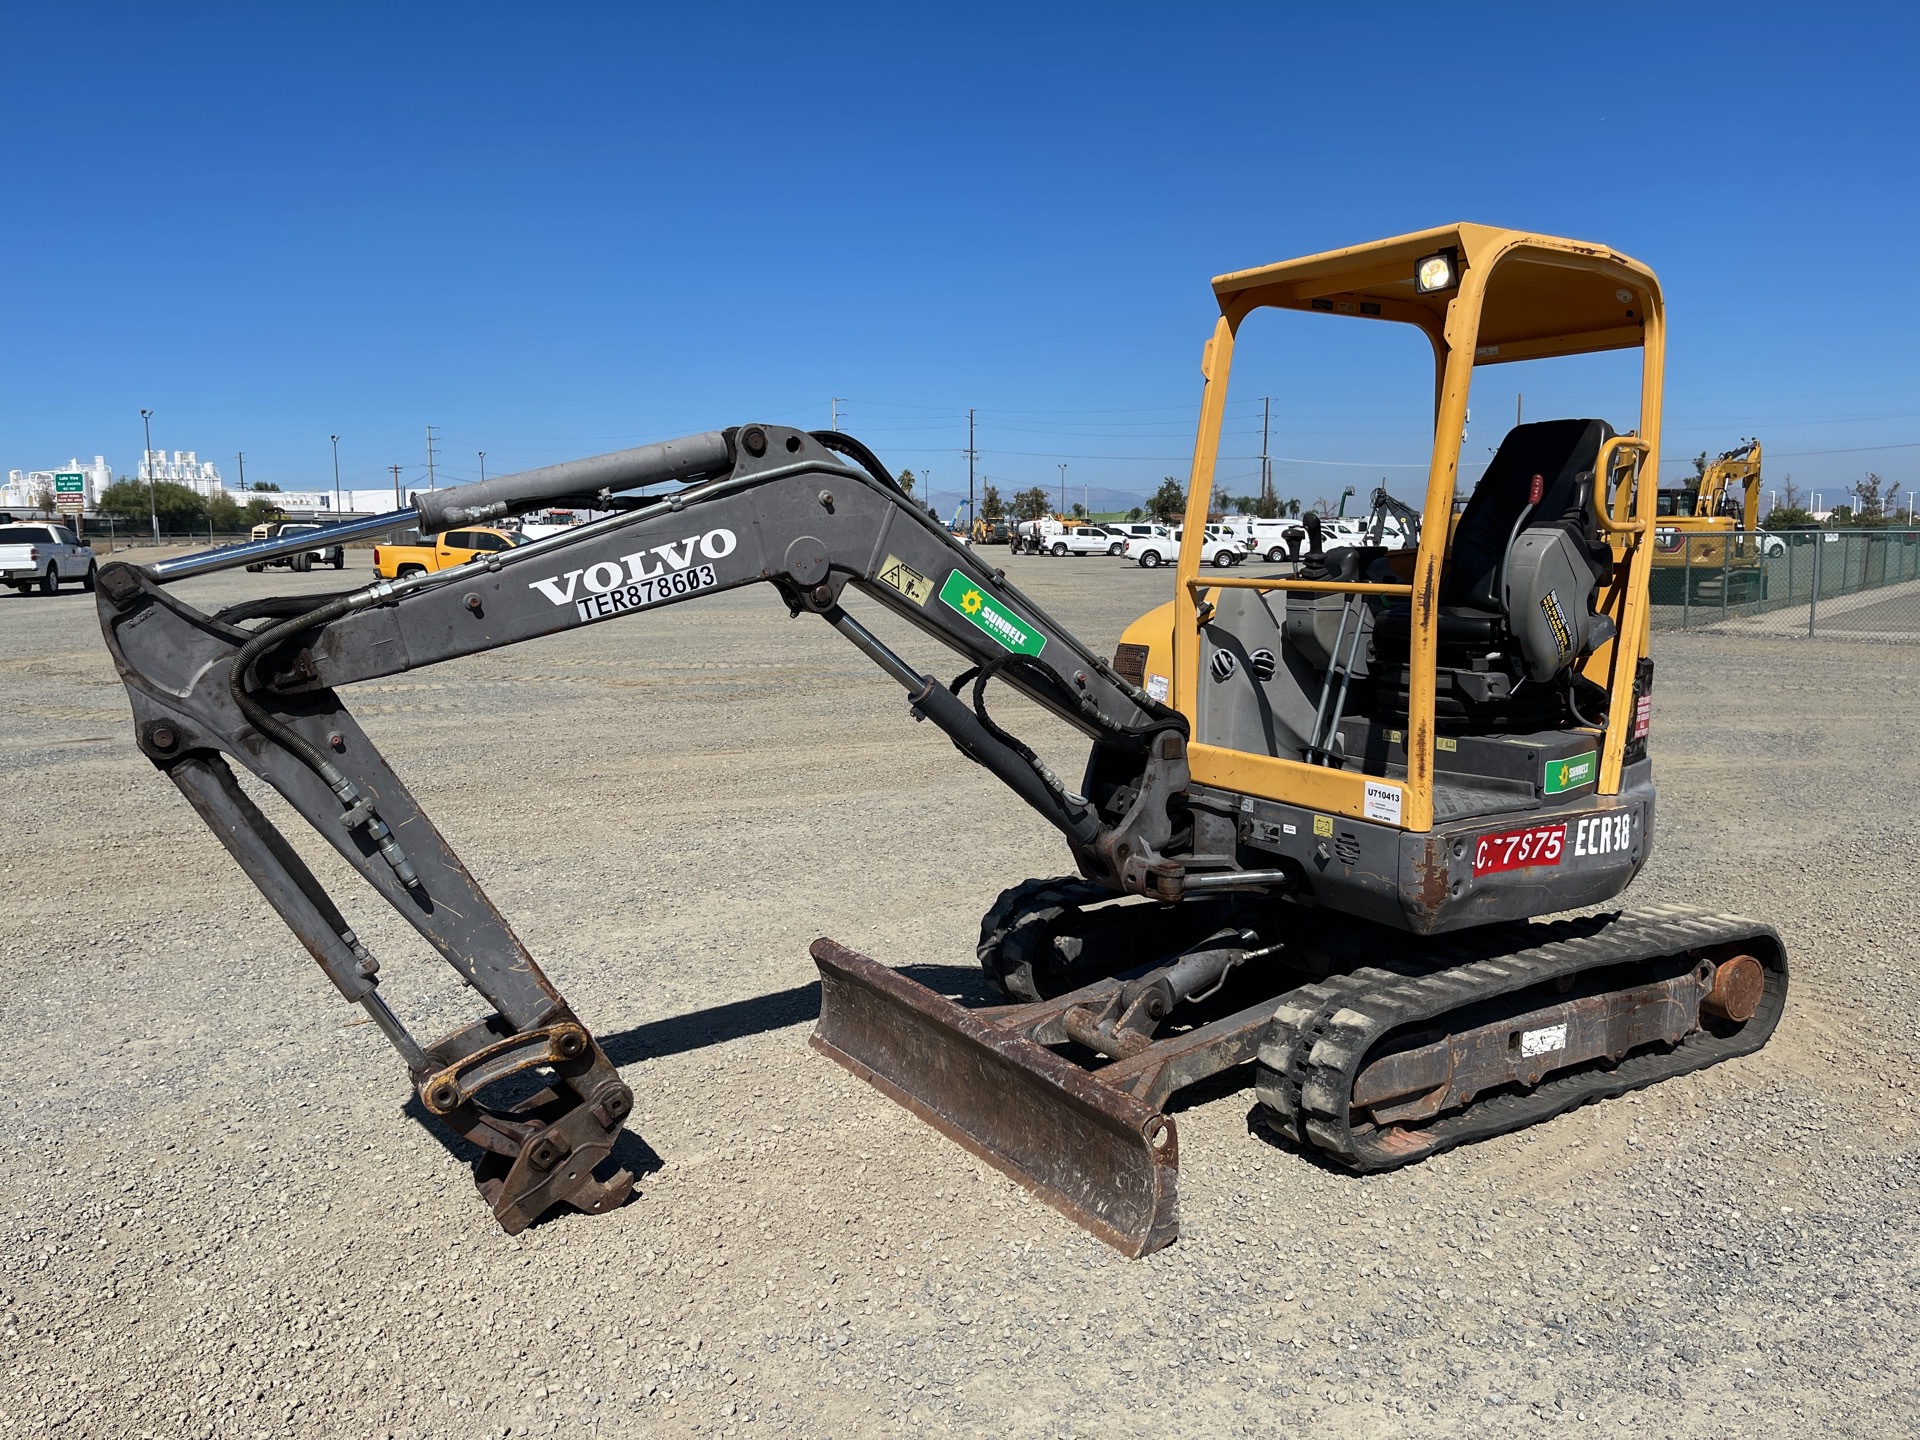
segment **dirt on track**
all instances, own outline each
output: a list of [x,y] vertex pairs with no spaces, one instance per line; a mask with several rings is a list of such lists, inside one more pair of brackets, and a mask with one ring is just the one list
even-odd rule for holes
[[[1183,1239],[1144,1262],[1126,1262],[806,1046],[816,998],[807,944],[822,933],[972,998],[977,920],[1004,885],[1065,868],[1058,838],[929,727],[908,723],[901,691],[829,631],[756,588],[357,688],[347,699],[635,1087],[639,1196],[610,1217],[563,1216],[506,1238],[476,1198],[463,1157],[421,1123],[391,1049],[331,988],[169,783],[134,750],[124,695],[100,642],[89,596],[0,598],[0,764],[12,819],[0,841],[0,1000],[10,1041],[0,1063],[0,1434],[321,1436],[686,1435],[1911,1435],[1916,1428],[1918,1076],[1920,648],[1661,635],[1654,738],[1660,806],[1653,860],[1629,896],[1743,911],[1780,927],[1795,970],[1787,1020],[1764,1053],[1385,1176],[1350,1177],[1249,1135],[1250,1090],[1218,1087],[1180,1111]],[[418,1034],[436,1036],[475,1015],[474,997],[267,795],[383,961],[383,989]],[[1098,649],[1170,592],[1171,576],[1104,559],[1018,558],[1011,576]],[[211,576],[180,588],[208,610],[250,594],[335,589],[332,573]],[[1011,702],[1003,718],[1073,775],[1072,737]],[[873,624],[927,668],[959,668],[880,616]]]

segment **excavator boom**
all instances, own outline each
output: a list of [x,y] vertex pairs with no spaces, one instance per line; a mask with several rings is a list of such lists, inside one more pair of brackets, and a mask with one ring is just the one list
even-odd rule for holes
[[[402,1058],[425,1109],[491,1154],[481,1185],[502,1224],[515,1231],[561,1200],[590,1211],[620,1203],[629,1181],[619,1175],[597,1177],[634,1102],[611,1062],[348,711],[340,687],[760,582],[774,585],[793,612],[820,615],[904,687],[914,717],[931,721],[1063,833],[1083,870],[1118,892],[1177,881],[1165,796],[1183,784],[1183,720],[1116,673],[905,496],[857,441],[764,426],[749,427],[417,496],[409,518],[427,530],[488,520],[570,499],[624,507],[610,518],[450,569],[333,595],[267,600],[204,616],[165,588],[175,579],[271,558],[275,540],[142,568],[109,564],[99,575],[99,611],[107,642],[130,694],[140,748],[175,782],[348,1000],[363,1005]],[[271,785],[492,1007],[492,1013],[435,1042],[419,1041],[380,996],[377,963],[308,866],[235,780],[235,761]],[[991,719],[982,698],[989,679],[1004,680],[1089,736],[1102,769],[1131,778],[1134,800],[1104,814]],[[975,701],[909,665],[840,605],[849,585],[946,644],[968,661]],[[490,1108],[487,1091],[531,1070],[551,1083],[513,1108]],[[637,486],[676,485],[667,495],[620,498]]]

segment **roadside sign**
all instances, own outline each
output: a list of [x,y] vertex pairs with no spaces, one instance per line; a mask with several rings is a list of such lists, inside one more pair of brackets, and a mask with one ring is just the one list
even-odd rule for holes
[[58,508],[63,511],[82,512],[85,507],[85,476],[80,472],[56,472],[53,477],[55,502]]

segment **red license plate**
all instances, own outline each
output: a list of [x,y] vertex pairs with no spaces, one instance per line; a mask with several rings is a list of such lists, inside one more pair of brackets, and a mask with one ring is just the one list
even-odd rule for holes
[[1558,866],[1565,849],[1566,824],[1560,823],[1482,836],[1476,841],[1473,870],[1475,876],[1524,868]]

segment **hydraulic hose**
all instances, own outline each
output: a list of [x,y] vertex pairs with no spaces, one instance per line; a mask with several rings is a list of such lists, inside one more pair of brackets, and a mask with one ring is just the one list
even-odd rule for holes
[[853,458],[872,476],[885,487],[896,494],[911,499],[870,448],[856,438],[842,431],[809,432],[810,436],[825,447]]

